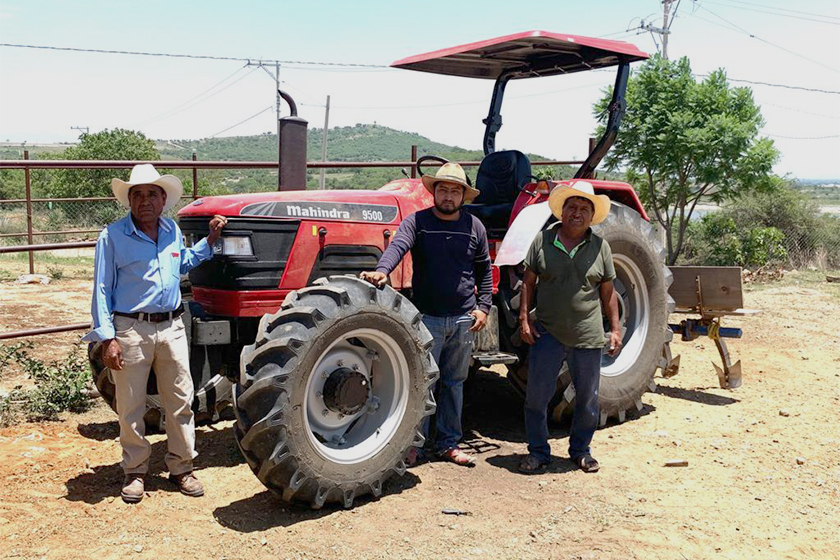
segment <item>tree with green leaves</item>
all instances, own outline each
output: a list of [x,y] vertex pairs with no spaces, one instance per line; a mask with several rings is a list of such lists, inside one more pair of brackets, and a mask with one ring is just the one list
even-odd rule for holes
[[[694,79],[687,57],[673,62],[655,55],[630,76],[627,89],[627,110],[616,141],[605,162],[610,170],[624,168],[629,183],[634,185],[650,215],[665,230],[669,264],[674,264],[684,246],[686,227],[700,201],[719,203],[735,199],[745,192],[772,188],[771,169],[779,155],[771,140],[757,137],[764,121],[749,88],[730,87],[721,68],[699,82]],[[606,94],[594,107],[602,122],[599,133],[603,132],[605,115],[612,94]]]
[[[77,145],[66,149],[61,157],[68,160],[150,160],[157,161],[160,157],[153,140],[147,139],[143,133],[119,128],[111,130],[106,129],[98,133],[82,134]],[[110,184],[111,178],[118,177],[127,181],[131,169],[65,169],[57,171],[51,190],[51,196],[72,198],[106,196],[111,196]]]

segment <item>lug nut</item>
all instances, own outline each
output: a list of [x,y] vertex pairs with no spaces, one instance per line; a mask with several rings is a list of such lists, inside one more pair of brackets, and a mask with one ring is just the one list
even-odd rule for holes
[[322,414],[325,417],[329,415],[329,413],[328,409],[323,409]]

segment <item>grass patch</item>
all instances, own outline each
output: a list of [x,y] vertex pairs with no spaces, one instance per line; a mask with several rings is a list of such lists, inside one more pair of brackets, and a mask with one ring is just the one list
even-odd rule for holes
[[[87,280],[92,280],[93,274],[94,258],[86,256],[64,256],[52,254],[48,252],[41,251],[34,254],[35,273],[48,275],[54,280],[70,279]],[[29,262],[27,253],[0,254],[0,281],[14,280],[20,275],[29,273]]]

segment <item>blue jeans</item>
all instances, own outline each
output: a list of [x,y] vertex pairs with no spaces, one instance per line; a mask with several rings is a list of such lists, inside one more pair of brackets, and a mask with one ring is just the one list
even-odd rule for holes
[[556,382],[563,361],[567,359],[575,393],[575,404],[569,440],[569,456],[574,460],[590,453],[590,444],[599,420],[599,410],[598,393],[600,377],[601,349],[590,349],[567,347],[548,333],[540,323],[535,322],[534,327],[540,336],[531,347],[528,357],[529,365],[525,409],[525,424],[529,453],[546,463],[550,461],[550,447],[548,441],[547,416],[547,405],[556,391]]
[[[423,315],[423,322],[434,338],[432,353],[440,371],[440,377],[434,389],[437,405],[435,417],[436,435],[432,446],[433,452],[438,453],[457,446],[462,436],[461,416],[463,404],[463,384],[467,377],[473,347],[474,333],[469,331],[472,324],[472,314],[441,317]],[[429,426],[428,417],[423,428],[424,436],[428,436]]]

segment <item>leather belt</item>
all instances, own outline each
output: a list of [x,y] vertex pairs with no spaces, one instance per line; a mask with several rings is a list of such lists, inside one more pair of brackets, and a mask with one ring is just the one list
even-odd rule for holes
[[128,313],[115,311],[113,315],[133,318],[141,321],[145,321],[153,323],[158,323],[172,320],[182,315],[184,311],[182,307],[176,310],[167,312],[155,312],[151,313],[141,312]]

